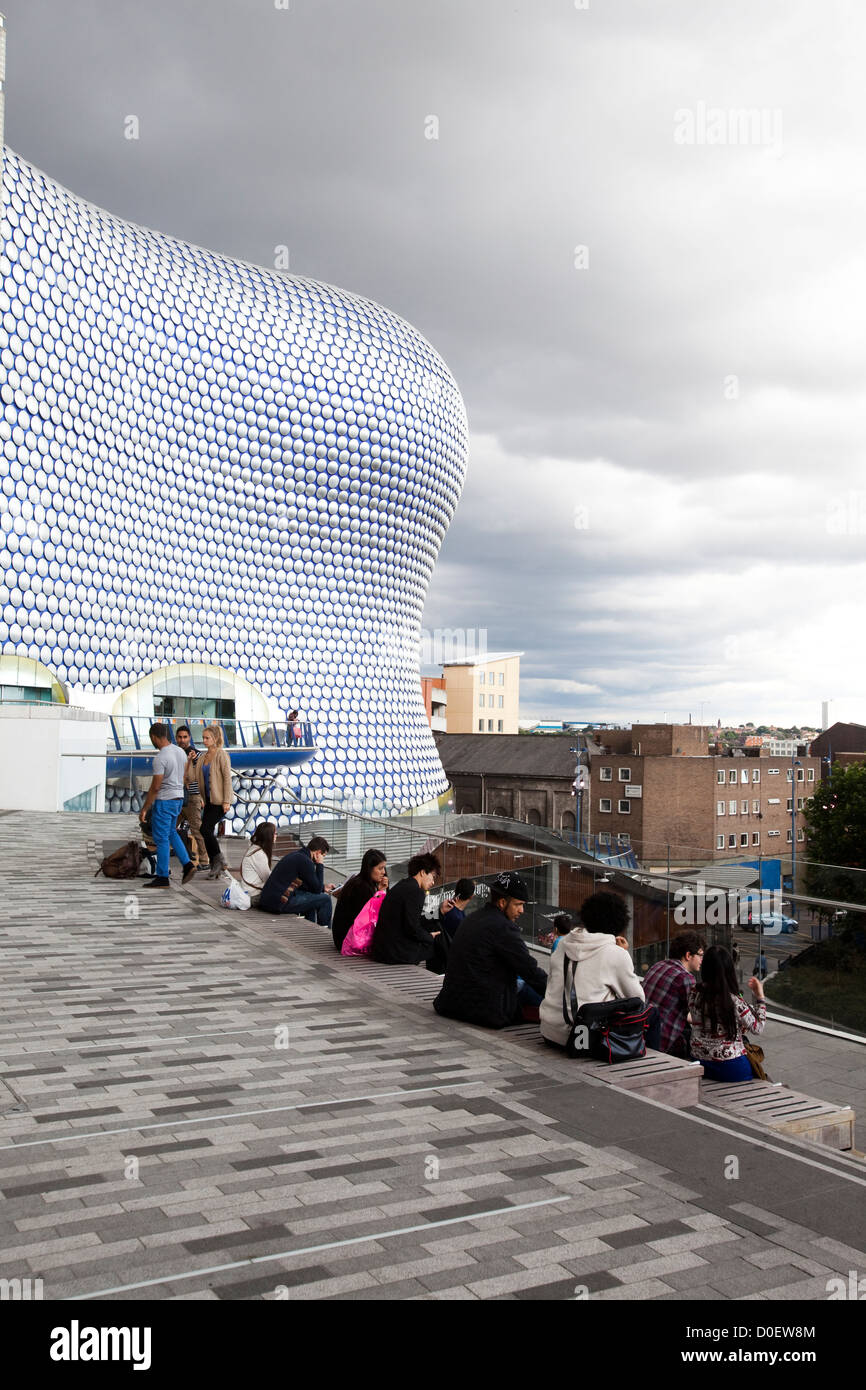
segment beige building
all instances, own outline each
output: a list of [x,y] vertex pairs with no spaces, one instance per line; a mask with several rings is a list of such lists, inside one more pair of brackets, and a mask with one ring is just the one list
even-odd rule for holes
[[514,734],[518,734],[520,663],[521,652],[486,653],[486,654],[446,664],[443,668],[447,695],[447,733],[452,734]]

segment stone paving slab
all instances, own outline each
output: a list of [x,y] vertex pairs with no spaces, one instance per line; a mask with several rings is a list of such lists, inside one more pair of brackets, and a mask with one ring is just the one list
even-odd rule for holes
[[[842,1161],[809,1167],[810,1148],[791,1142],[762,1148],[745,1127],[702,1127],[694,1116],[657,1107],[581,1078],[572,1063],[529,1040],[448,1023],[423,1000],[399,996],[373,971],[352,971],[310,924],[215,909],[197,889],[160,891],[93,878],[105,817],[8,815],[0,818],[0,862],[9,863],[24,832],[52,843],[51,870],[36,899],[23,875],[4,879],[0,1066],[19,1108],[0,1108],[0,1278],[42,1276],[47,1298],[228,1300],[291,1299],[573,1299],[579,1283],[593,1300],[824,1297],[832,1272],[866,1267],[865,1171],[857,1182]],[[727,1182],[723,1171],[729,1154],[739,1156],[741,1177]]]

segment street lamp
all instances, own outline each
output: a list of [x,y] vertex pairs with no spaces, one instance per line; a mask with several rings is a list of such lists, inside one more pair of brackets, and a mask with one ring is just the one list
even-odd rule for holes
[[795,768],[803,766],[802,762],[792,753],[791,768],[791,786],[792,790],[791,803],[791,832],[792,836],[791,865],[791,877],[792,909],[793,911],[793,896],[796,892],[796,789]]

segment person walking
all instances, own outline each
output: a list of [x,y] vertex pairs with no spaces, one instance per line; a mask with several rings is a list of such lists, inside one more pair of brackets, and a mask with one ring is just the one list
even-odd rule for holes
[[182,883],[186,884],[196,870],[176,829],[177,819],[183,804],[183,776],[186,764],[186,756],[177,745],[171,742],[169,727],[158,721],[149,729],[150,739],[157,752],[153,760],[153,778],[138,818],[143,826],[151,813],[153,839],[156,849],[156,874],[144,883],[143,887],[170,887],[170,848],[174,850],[183,868]]
[[763,951],[760,951],[755,960],[753,967],[753,973],[761,982],[765,979],[768,973],[768,969],[767,958]]
[[209,867],[209,860],[204,840],[201,833],[202,799],[195,773],[196,764],[201,754],[194,744],[189,726],[181,725],[175,730],[175,741],[186,757],[186,765],[184,771],[184,795],[181,819],[186,821],[189,832],[190,855],[196,869]]
[[230,809],[235,799],[231,779],[231,766],[228,754],[224,748],[222,732],[218,725],[211,725],[204,729],[202,736],[205,752],[196,762],[195,775],[204,807],[201,823],[201,830],[210,863],[208,879],[218,879],[226,869],[225,860],[220,851],[216,835],[216,827]]

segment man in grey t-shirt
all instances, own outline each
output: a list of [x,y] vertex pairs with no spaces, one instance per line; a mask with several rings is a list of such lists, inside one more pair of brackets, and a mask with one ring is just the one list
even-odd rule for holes
[[152,807],[152,831],[157,853],[157,873],[142,886],[168,887],[170,883],[169,872],[170,846],[174,850],[183,868],[182,884],[196,872],[182,841],[176,830],[176,823],[183,804],[183,776],[187,757],[170,739],[168,725],[156,722],[150,729],[150,739],[157,752],[153,760],[153,779],[140,813],[140,819],[143,823]]

